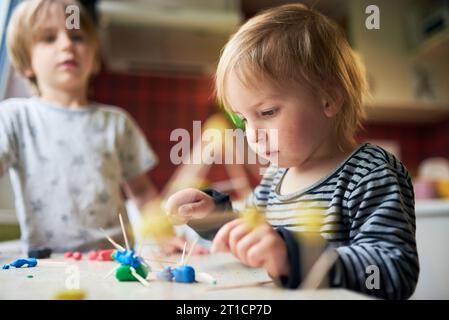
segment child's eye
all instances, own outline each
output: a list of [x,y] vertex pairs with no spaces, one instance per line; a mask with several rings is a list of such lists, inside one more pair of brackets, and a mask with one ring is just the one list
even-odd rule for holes
[[278,110],[278,108],[270,108],[272,109],[265,110],[261,112],[261,116],[264,117],[268,117],[272,116],[276,114]]
[[84,40],[84,35],[79,33],[74,33],[70,35],[71,40],[75,42],[83,42]]
[[45,42],[46,43],[51,43],[55,41],[56,40],[56,36],[54,35],[49,34],[47,35],[42,36],[41,41]]

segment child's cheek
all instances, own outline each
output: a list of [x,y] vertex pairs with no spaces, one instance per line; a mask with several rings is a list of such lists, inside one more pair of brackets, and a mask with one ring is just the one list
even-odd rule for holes
[[256,137],[256,132],[255,130],[248,127],[247,127],[245,132],[246,132],[247,139],[250,144],[255,144],[257,140]]

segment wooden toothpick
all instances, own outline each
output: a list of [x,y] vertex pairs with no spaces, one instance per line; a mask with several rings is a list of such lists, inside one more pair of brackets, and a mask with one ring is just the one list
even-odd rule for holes
[[130,269],[132,274],[140,283],[146,287],[150,286],[149,285],[149,283],[142,277],[136,272],[135,267],[134,269],[131,265]]
[[106,279],[114,273],[118,267],[114,266],[104,277],[104,279]]
[[125,248],[124,248],[118,244],[111,238],[109,237],[104,229],[100,228],[100,230],[105,236],[108,240],[117,250],[121,251],[125,251]]
[[[155,255],[152,249],[151,251],[150,249],[149,254],[151,258],[149,259],[150,261],[154,261],[157,262],[161,269],[162,268],[164,267],[160,260],[155,259]],[[148,259],[144,257],[141,256],[142,259],[148,264],[146,260],[148,260]]]
[[120,212],[119,214],[119,218],[120,222],[123,235],[125,242],[125,243],[127,250],[130,250],[130,248],[126,232],[125,228],[121,214]]
[[167,260],[163,259],[159,259],[152,256],[144,256],[146,257],[142,257],[147,261],[162,263],[165,263],[171,265],[175,265],[178,263],[175,261]]
[[188,261],[198,241],[198,238],[196,238],[192,244],[190,249],[187,255],[187,256],[184,261],[184,264],[187,264]]
[[184,244],[182,256],[181,260],[179,264],[180,265],[184,265],[184,259],[185,253],[187,242],[187,240]]

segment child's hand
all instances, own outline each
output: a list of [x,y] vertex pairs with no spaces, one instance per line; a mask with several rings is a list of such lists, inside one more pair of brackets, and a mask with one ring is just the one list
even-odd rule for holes
[[215,237],[212,245],[211,252],[225,251],[229,251],[243,263],[251,267],[262,267],[273,277],[278,277],[282,275],[288,275],[288,262],[287,249],[285,243],[278,233],[274,230],[272,226],[265,222],[251,230],[247,225],[243,219],[236,219],[223,226],[218,232]]
[[187,223],[191,219],[198,219],[203,218],[215,210],[215,205],[214,199],[205,193],[193,188],[189,188],[177,192],[168,198],[166,205],[167,214],[168,214],[174,224],[182,224]]
[[[161,247],[162,252],[163,252],[168,255],[178,253],[183,251],[184,244],[186,241],[185,237],[177,236],[172,239],[166,243],[162,244]],[[208,254],[209,250],[208,249],[197,244],[194,248],[192,252],[193,255],[199,255]],[[188,253],[191,247],[191,243],[188,242],[186,248],[186,255]]]

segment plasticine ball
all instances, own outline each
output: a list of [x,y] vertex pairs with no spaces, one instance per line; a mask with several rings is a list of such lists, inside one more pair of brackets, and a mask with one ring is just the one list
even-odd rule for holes
[[188,265],[181,265],[183,266],[179,266],[174,269],[173,270],[173,275],[176,282],[191,283],[195,281],[195,273],[194,268]]
[[86,294],[84,290],[78,289],[68,289],[66,290],[62,290],[58,292],[54,295],[54,299],[59,300],[81,300],[85,299]]

